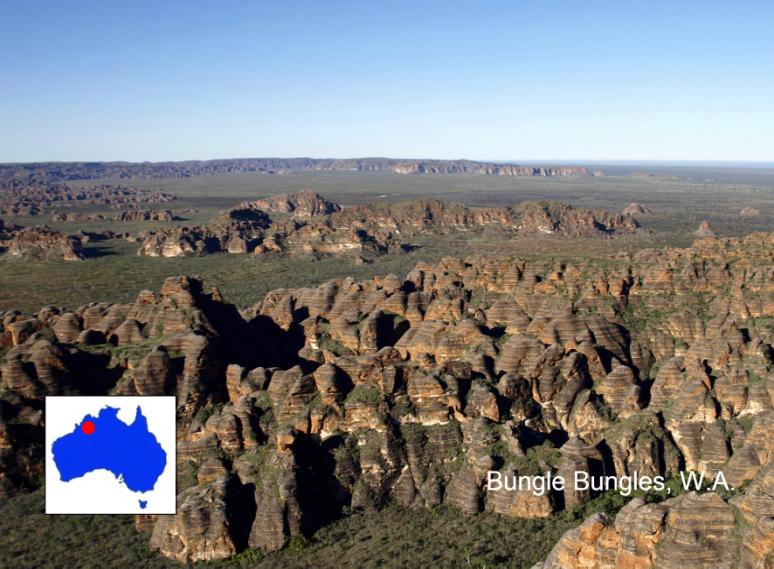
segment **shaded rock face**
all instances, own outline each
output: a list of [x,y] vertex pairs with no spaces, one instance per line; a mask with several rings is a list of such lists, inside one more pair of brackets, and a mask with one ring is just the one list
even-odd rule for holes
[[[435,234],[450,234],[463,231],[499,231],[507,235],[555,234],[559,236],[608,237],[638,232],[639,225],[631,216],[576,208],[554,202],[525,202],[514,208],[471,209],[461,204],[434,200],[418,200],[400,203],[376,203],[343,209],[310,191],[293,194],[286,194],[243,204],[222,214],[206,226],[168,228],[141,236],[143,240],[139,255],[174,257],[226,251],[233,253],[252,252],[256,254],[283,252],[298,254],[340,254],[379,255],[411,248],[411,239],[420,235]],[[295,217],[288,221],[271,221],[265,211],[291,213]]]
[[67,236],[46,227],[35,227],[31,228],[15,228],[9,231],[7,227],[5,231],[0,228],[0,253],[4,252],[10,256],[45,259],[62,259],[66,261],[76,261],[84,259],[86,255],[81,245],[81,239],[77,236]]
[[260,210],[271,213],[290,213],[298,217],[311,217],[331,214],[342,210],[339,205],[329,201],[311,190],[306,189],[300,192],[291,193],[279,195],[251,202],[246,202],[240,205],[240,207]]
[[33,487],[42,467],[42,403],[44,395],[76,393],[176,394],[178,403],[178,515],[137,521],[152,530],[151,547],[179,561],[224,558],[251,547],[277,550],[293,535],[308,535],[347,511],[370,512],[392,502],[415,508],[453,507],[471,516],[484,511],[512,517],[542,517],[589,502],[598,492],[573,487],[541,497],[529,493],[486,490],[488,471],[516,475],[584,471],[593,475],[674,477],[685,468],[711,475],[722,469],[736,490],[730,500],[713,493],[687,494],[656,503],[633,499],[614,520],[597,514],[563,537],[545,561],[544,567],[689,567],[765,567],[772,549],[772,429],[774,425],[774,335],[769,324],[774,315],[774,234],[756,234],[737,239],[702,239],[685,249],[650,250],[604,262],[474,258],[417,265],[405,278],[389,275],[368,280],[338,279],[310,288],[274,290],[242,314],[195,278],[169,278],[158,292],[142,291],[131,305],[97,303],[70,310],[47,307],[33,317],[13,312],[0,314],[2,348],[0,414],[0,491],[4,496]]

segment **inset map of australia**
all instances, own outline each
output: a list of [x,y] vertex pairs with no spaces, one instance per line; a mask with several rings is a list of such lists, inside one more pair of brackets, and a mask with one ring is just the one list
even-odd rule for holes
[[175,412],[174,397],[52,397],[47,399],[47,447],[46,496],[48,513],[174,513],[174,430]]
[[[96,419],[88,414],[73,432],[54,441],[52,450],[54,461],[59,471],[61,480],[66,482],[98,469],[104,469],[110,472],[133,492],[147,492],[152,490],[167,464],[166,454],[156,438],[148,429],[147,420],[138,405],[134,421],[130,426],[117,418],[118,409],[110,407],[102,409]],[[146,501],[139,500],[140,507],[145,509]]]

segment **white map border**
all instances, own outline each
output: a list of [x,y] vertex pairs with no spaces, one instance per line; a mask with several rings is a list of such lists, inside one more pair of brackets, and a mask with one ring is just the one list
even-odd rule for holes
[[[176,398],[172,396],[47,396],[45,402],[45,513],[51,514],[176,514]],[[147,420],[149,431],[153,433],[167,454],[167,465],[152,491],[144,493],[132,492],[111,473],[105,470],[93,471],[79,478],[66,482],[61,481],[51,451],[51,446],[56,439],[73,431],[74,426],[87,414],[98,415],[100,410],[107,406],[118,408],[118,419],[128,424],[133,423],[138,404]],[[140,507],[139,500],[147,500],[146,509]]]

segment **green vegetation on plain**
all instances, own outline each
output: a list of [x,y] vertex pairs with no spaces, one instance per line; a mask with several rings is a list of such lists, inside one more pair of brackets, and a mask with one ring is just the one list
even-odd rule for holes
[[[157,290],[166,277],[182,274],[203,276],[206,286],[219,286],[227,299],[243,308],[257,303],[270,289],[315,285],[328,279],[346,276],[364,278],[392,272],[404,276],[418,261],[434,262],[445,256],[489,255],[598,257],[665,245],[686,246],[693,241],[692,231],[706,218],[721,236],[771,229],[774,218],[770,173],[712,173],[716,180],[695,173],[687,180],[665,175],[658,177],[610,177],[522,178],[475,176],[402,176],[386,173],[323,172],[286,175],[235,174],[178,179],[136,180],[135,185],[158,189],[178,195],[180,199],[163,205],[184,217],[176,225],[203,224],[221,210],[247,200],[309,187],[328,198],[348,206],[376,200],[400,201],[421,198],[455,200],[474,206],[510,206],[525,200],[556,200],[591,209],[621,210],[635,200],[654,212],[640,220],[653,234],[606,240],[540,238],[510,238],[477,232],[453,236],[428,236],[412,242],[418,248],[409,253],[383,256],[366,265],[356,264],[352,257],[305,258],[269,255],[262,256],[218,254],[193,258],[152,258],[135,256],[140,244],[119,240],[96,241],[86,246],[96,257],[80,262],[0,259],[0,310],[16,308],[30,313],[49,303],[73,307],[95,301],[130,302],[141,289]],[[53,222],[45,215],[29,218],[10,218],[6,221],[29,225],[45,224],[66,233],[107,229],[134,233],[163,226],[158,222]],[[761,209],[761,218],[739,218],[741,204]],[[127,183],[121,180],[69,181],[74,187],[102,183]],[[96,206],[57,208],[70,212],[93,212]]]

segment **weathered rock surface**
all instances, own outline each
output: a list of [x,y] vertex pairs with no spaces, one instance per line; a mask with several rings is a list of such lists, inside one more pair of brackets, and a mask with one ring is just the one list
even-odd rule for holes
[[[169,278],[158,292],[142,291],[131,305],[98,303],[72,309],[46,307],[33,316],[14,312],[0,313],[0,443],[0,496],[33,488],[42,468],[42,397],[55,394],[176,394],[178,403],[178,515],[139,521],[152,529],[151,546],[180,561],[224,558],[251,547],[277,550],[293,535],[307,535],[347,511],[372,511],[392,502],[415,508],[449,505],[471,515],[484,511],[524,518],[547,516],[560,509],[582,506],[600,493],[573,487],[541,498],[526,492],[486,491],[486,474],[491,470],[520,475],[583,471],[595,476],[674,476],[688,468],[711,477],[724,470],[734,491],[690,493],[653,503],[635,497],[614,518],[596,514],[563,537],[545,561],[543,567],[764,567],[771,563],[772,541],[774,390],[774,234],[756,234],[734,239],[705,238],[684,249],[651,250],[604,260],[446,259],[417,265],[404,279],[393,275],[363,281],[339,278],[316,287],[274,290],[242,314],[194,277]],[[450,223],[489,223],[496,215],[458,211],[435,212]],[[540,207],[524,211],[536,223],[551,223],[553,213]],[[410,223],[422,226],[436,222],[419,216]]]
[[658,504],[648,504],[641,498],[635,498],[620,511],[614,521],[603,514],[597,514],[589,518],[579,527],[566,533],[560,540],[543,563],[535,567],[542,569],[567,569],[580,567],[599,568],[645,568],[664,569],[678,567],[689,567],[699,569],[764,566],[765,556],[758,556],[753,564],[741,563],[737,553],[739,532],[744,531],[736,525],[734,507],[715,493],[703,494],[690,493]]

